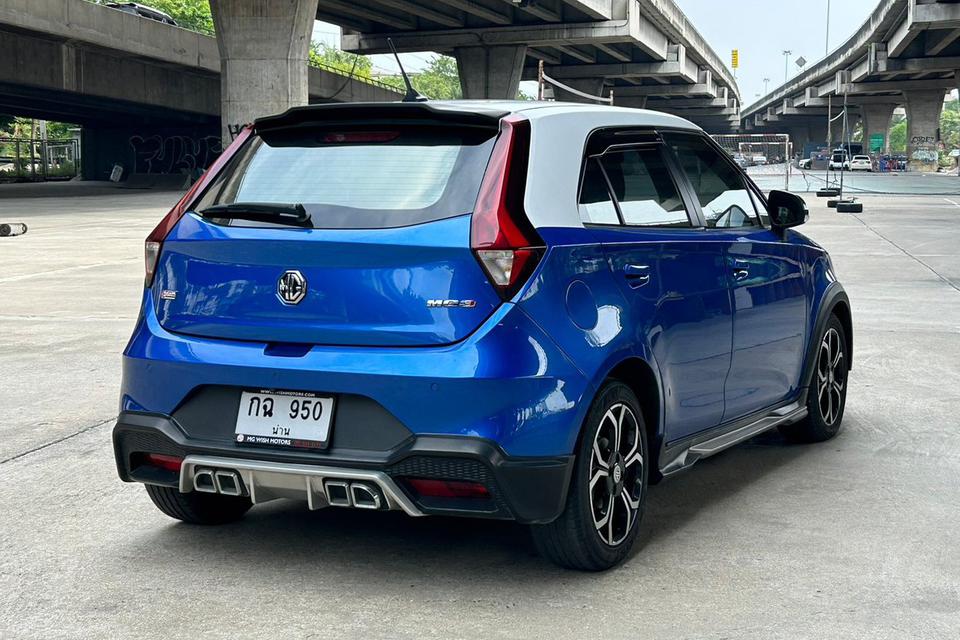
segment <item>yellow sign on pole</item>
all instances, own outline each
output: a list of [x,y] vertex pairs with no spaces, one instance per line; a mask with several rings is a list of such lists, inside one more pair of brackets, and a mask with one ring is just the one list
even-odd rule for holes
[[733,69],[737,69],[739,66],[739,49],[733,49],[731,53],[731,60]]

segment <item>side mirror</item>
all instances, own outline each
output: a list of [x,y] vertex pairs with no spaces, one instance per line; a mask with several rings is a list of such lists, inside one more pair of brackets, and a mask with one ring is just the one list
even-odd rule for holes
[[767,208],[772,227],[782,229],[798,226],[806,222],[809,216],[805,201],[800,196],[784,191],[774,190],[769,193],[767,200],[768,204]]

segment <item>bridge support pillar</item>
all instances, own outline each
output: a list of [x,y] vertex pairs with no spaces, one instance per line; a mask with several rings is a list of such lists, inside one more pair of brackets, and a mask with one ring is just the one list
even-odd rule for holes
[[[585,78],[579,79],[563,80],[562,82],[572,88],[590,95],[604,97],[604,78]],[[598,104],[597,102],[566,91],[561,89],[557,89],[557,98],[566,101],[591,104]]]
[[231,131],[262,116],[278,113],[291,107],[308,104],[308,53],[318,0],[210,0],[221,61],[221,108],[222,136],[225,143],[232,139]]
[[794,157],[803,157],[804,146],[810,141],[809,129],[805,126],[795,126],[790,128],[786,131],[790,137],[790,141],[792,144]]
[[888,104],[870,104],[862,105],[861,110],[863,117],[863,140],[864,152],[873,153],[873,138],[881,139],[879,153],[884,154],[889,153],[889,132],[891,119],[894,111],[898,105],[894,103]]
[[905,91],[907,126],[907,147],[908,169],[912,171],[920,171],[935,172],[938,167],[938,148],[940,140],[940,122],[945,90],[925,90],[923,91]]
[[458,65],[461,88],[464,99],[491,99],[512,100],[517,97],[526,53],[526,45],[501,45],[497,46],[476,46],[455,48],[454,52]]
[[808,125],[807,130],[810,141],[820,144],[827,144],[828,140],[826,120],[824,118],[824,122]]

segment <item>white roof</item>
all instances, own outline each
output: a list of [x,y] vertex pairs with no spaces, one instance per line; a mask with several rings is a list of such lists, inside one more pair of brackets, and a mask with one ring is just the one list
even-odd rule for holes
[[617,122],[606,126],[615,126],[619,123],[629,126],[659,126],[699,130],[698,126],[680,117],[657,111],[596,104],[551,101],[513,100],[461,100],[435,101],[431,100],[427,103],[432,107],[444,110],[482,113],[489,112],[522,113],[531,119],[538,119],[552,116],[572,114],[580,116],[608,118]]

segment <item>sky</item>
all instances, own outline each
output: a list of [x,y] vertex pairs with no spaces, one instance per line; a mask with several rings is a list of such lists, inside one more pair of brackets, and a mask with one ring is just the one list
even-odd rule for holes
[[[730,66],[731,49],[739,49],[740,66],[735,75],[744,105],[752,104],[761,95],[773,90],[784,82],[784,50],[792,51],[787,68],[791,78],[801,69],[794,62],[799,56],[805,58],[808,66],[822,59],[825,53],[828,0],[674,0],[718,55]],[[829,51],[834,50],[856,32],[877,5],[877,0],[830,0]],[[768,91],[765,90],[764,78],[769,78]]]
[[[806,59],[808,66],[824,58],[828,0],[674,0],[721,59],[729,66],[732,48],[739,49],[740,66],[736,73],[743,104],[747,105],[784,82],[784,49],[792,51],[787,67],[790,78],[800,70],[794,61],[801,56]],[[829,50],[838,47],[859,28],[877,5],[877,0],[829,0],[830,12]],[[312,38],[339,47],[339,27],[317,21]],[[400,54],[404,65],[411,72],[421,70],[433,55],[425,52]],[[391,55],[372,55],[375,73],[392,74],[398,71]],[[528,93],[535,92],[535,82],[531,87],[521,87]],[[763,78],[770,78],[766,86]]]

